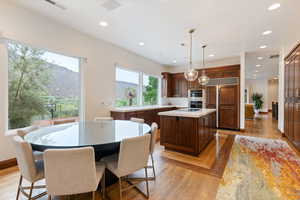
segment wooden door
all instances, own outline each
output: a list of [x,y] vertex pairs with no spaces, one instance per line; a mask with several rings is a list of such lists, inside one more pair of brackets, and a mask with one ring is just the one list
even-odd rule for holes
[[216,86],[207,86],[205,90],[206,100],[206,108],[210,108],[215,109],[216,107],[216,98],[217,100],[216,93]]
[[296,53],[294,59],[294,73],[295,71],[294,78],[294,93],[293,112],[293,128],[294,144],[300,148],[300,48]]
[[[176,135],[173,134],[176,133],[178,129],[178,121],[179,119],[175,117],[161,116],[161,130],[160,128],[161,145],[165,145],[166,146],[170,145],[175,144],[177,143],[177,139]],[[163,117],[163,121],[162,119]]]
[[229,85],[227,86],[220,86],[219,93],[219,128],[236,129],[238,129],[238,106],[239,98],[238,85]]
[[[178,118],[178,134],[176,138],[177,142],[176,143],[178,146],[178,150],[189,153],[193,153],[196,145],[195,143],[196,143],[195,137],[194,137],[196,134],[195,130],[197,130],[197,123],[196,119],[192,118]],[[188,135],[189,137],[186,136]]]

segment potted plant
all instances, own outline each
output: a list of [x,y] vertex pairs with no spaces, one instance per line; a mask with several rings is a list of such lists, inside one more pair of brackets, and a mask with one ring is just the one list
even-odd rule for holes
[[260,109],[263,107],[263,103],[264,103],[263,99],[263,95],[258,93],[254,93],[252,96],[252,99],[254,103],[254,110],[256,114],[258,114]]

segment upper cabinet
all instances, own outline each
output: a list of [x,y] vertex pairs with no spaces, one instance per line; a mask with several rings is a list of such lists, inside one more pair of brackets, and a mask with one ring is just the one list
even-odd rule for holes
[[[163,72],[162,75],[163,76],[162,83],[162,96],[165,97],[188,97],[188,89],[201,89],[204,87],[199,84],[198,80],[196,80],[192,82],[188,82],[184,77],[184,73],[175,73]],[[219,67],[205,69],[205,72],[208,77],[212,79],[219,78],[223,78],[240,77],[240,65],[233,65],[229,66]],[[203,70],[199,70],[199,76],[201,75],[202,71]]]
[[161,74],[163,75],[162,83],[162,96],[165,97],[187,97],[188,95],[188,83],[184,77],[184,74],[182,73],[175,73],[173,74],[165,72]]

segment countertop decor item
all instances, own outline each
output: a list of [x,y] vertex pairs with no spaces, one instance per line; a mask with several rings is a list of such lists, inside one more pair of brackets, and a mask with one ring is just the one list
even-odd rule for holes
[[[198,75],[198,71],[193,68],[192,63],[192,35],[195,31],[195,29],[191,29],[189,32],[190,36],[190,46],[189,57],[189,61],[187,71],[184,72],[185,79],[188,81],[195,81],[197,79]],[[183,46],[185,46],[185,44],[180,44]]]
[[208,84],[209,80],[209,77],[206,75],[205,70],[205,49],[207,46],[208,45],[204,45],[202,46],[203,52],[202,50],[203,54],[203,61],[202,59],[203,63],[203,67],[202,65],[203,69],[201,75],[198,79],[200,85],[204,85]]

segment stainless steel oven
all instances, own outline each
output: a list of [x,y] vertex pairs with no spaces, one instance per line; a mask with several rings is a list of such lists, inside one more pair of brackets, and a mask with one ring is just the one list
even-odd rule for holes
[[189,108],[192,109],[202,109],[203,107],[203,102],[201,101],[189,101]]
[[198,89],[194,90],[189,90],[188,94],[189,104],[189,108],[199,108],[197,109],[205,108],[205,90],[201,89]]

